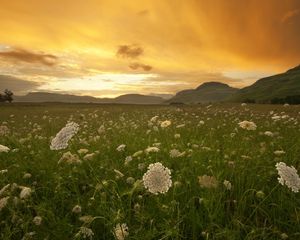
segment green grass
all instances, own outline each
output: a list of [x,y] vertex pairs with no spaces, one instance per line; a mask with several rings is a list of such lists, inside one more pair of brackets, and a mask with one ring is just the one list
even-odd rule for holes
[[[5,185],[15,183],[19,186],[29,186],[33,191],[30,197],[24,201],[19,199],[20,188],[11,189],[4,195],[10,197],[8,203],[0,212],[0,239],[20,239],[32,232],[36,233],[30,239],[72,239],[83,225],[92,229],[94,233],[93,239],[114,239],[113,230],[117,223],[126,223],[129,229],[129,236],[125,239],[248,239],[283,239],[286,233],[290,239],[300,239],[300,193],[294,193],[284,186],[278,184],[275,163],[282,161],[300,170],[300,134],[299,129],[300,107],[294,106],[249,105],[245,107],[231,104],[215,104],[211,107],[203,106],[187,106],[179,108],[166,106],[150,106],[67,104],[9,104],[0,106],[0,125],[6,124],[10,130],[10,135],[0,137],[0,144],[7,146],[12,150],[7,153],[0,153],[0,170],[8,169],[7,173],[0,174],[0,189]],[[146,191],[140,181],[149,163],[160,162],[171,170],[173,185],[166,194],[154,195]],[[50,151],[51,138],[71,119],[80,125],[79,133],[71,140],[68,148],[60,151]],[[159,153],[143,154],[125,165],[124,160],[139,150],[143,150],[157,142],[161,143]],[[62,154],[69,151],[79,155],[82,161],[80,165],[57,164]],[[206,175],[214,176],[219,182],[218,187],[213,189],[201,188],[198,182],[198,176]],[[172,126],[156,131],[147,123],[156,114],[161,121],[168,120],[172,121]],[[239,128],[237,123],[244,120],[254,121],[258,126],[256,131],[248,131]],[[80,149],[88,149],[89,153],[98,152],[92,160],[83,160],[83,155],[76,153]],[[174,148],[187,153],[184,157],[170,158],[169,151]],[[272,120],[270,111],[290,117],[276,121]],[[78,217],[90,215],[96,218],[90,223],[83,223]],[[36,226],[32,221],[35,216],[42,216],[42,225]],[[232,182],[232,189],[227,191],[223,184],[224,179]],[[77,204],[83,208],[79,215],[71,212]],[[279,157],[274,155],[274,150],[285,150],[285,154]],[[115,151],[120,144],[127,144],[124,152]],[[126,182],[127,177],[133,177],[137,182],[133,185]],[[272,137],[263,135],[264,131],[271,131],[276,134]],[[97,131],[101,125],[105,125],[105,132],[100,134]],[[121,171],[125,175],[119,178],[114,170]],[[32,178],[23,179],[24,173],[30,173]],[[175,133],[182,135],[178,140],[174,138]],[[204,120],[204,125],[198,125],[200,120]],[[175,128],[181,124],[186,124],[181,128]],[[140,170],[141,163],[146,167]],[[258,191],[264,192],[259,197]]]

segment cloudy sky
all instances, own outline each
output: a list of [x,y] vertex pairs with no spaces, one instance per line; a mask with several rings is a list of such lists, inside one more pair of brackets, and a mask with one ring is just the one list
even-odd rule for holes
[[8,88],[20,95],[32,91],[52,91],[106,97],[112,97],[127,93],[158,94],[172,94],[179,90],[195,87],[206,81],[220,81],[236,87],[247,86],[262,77],[281,72],[300,64],[300,0],[209,0],[119,0],[14,0],[12,1],[1,1],[0,14],[0,89]]

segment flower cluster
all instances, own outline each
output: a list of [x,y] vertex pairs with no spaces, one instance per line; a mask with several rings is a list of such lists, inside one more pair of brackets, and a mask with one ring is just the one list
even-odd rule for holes
[[0,144],[0,153],[3,152],[8,152],[11,150],[9,148],[5,146]]
[[115,228],[114,229],[114,233],[117,240],[124,240],[129,234],[128,227],[126,223],[122,223],[124,224],[117,224]]
[[243,129],[250,130],[254,131],[252,130],[256,130],[257,126],[254,122],[248,121],[243,121],[237,124]]
[[300,179],[297,173],[297,171],[292,165],[291,167],[287,166],[284,162],[280,162],[275,165],[278,172],[279,177],[278,180],[281,185],[285,185],[289,188],[294,192],[298,192],[300,189]]
[[172,185],[171,174],[171,170],[166,167],[165,167],[159,162],[155,163],[148,166],[148,170],[143,176],[143,183],[146,189],[150,192],[154,194],[162,193],[166,193]]
[[66,126],[59,131],[56,136],[52,141],[50,147],[51,150],[59,150],[64,149],[68,147],[68,143],[71,138],[77,133],[79,129],[79,125],[78,124],[74,122],[69,122],[71,123],[67,123]]
[[9,129],[6,125],[1,125],[0,128],[0,136],[4,136],[9,134],[10,130]]
[[171,121],[167,120],[166,120],[162,122],[161,122],[160,126],[162,127],[160,128],[165,128],[170,126],[171,125]]

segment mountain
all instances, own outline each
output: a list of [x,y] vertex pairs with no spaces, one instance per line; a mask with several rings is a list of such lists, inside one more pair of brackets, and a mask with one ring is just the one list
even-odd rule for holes
[[67,94],[50,93],[46,92],[31,92],[24,96],[14,96],[14,101],[17,102],[60,102],[79,103],[102,102],[102,100],[105,102],[105,99],[100,99],[94,97],[88,96],[79,96]]
[[196,103],[203,103],[214,102],[223,101],[227,99],[232,96],[232,95],[238,91],[238,89],[230,87],[229,85],[223,83],[217,82],[206,82],[201,85],[195,89],[190,89],[181,91],[177,93],[174,97],[167,101],[169,103],[183,103],[187,104]]
[[250,86],[241,89],[229,100],[236,102],[243,102],[248,101],[260,103],[283,103],[287,97],[288,99],[293,98],[300,98],[300,65],[296,67],[289,70],[284,73],[260,79]]
[[17,102],[57,102],[80,103],[107,103],[130,104],[158,104],[163,103],[164,99],[160,97],[143,95],[137,94],[127,94],[114,98],[97,98],[89,96],[80,96],[67,94],[63,94],[43,92],[31,92],[24,96],[14,96],[14,101]]

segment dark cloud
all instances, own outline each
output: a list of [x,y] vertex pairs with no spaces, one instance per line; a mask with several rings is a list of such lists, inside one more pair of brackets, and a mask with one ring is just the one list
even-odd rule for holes
[[57,62],[57,57],[53,55],[49,54],[40,53],[36,53],[26,50],[17,48],[8,51],[0,52],[0,58],[6,59],[14,61],[18,61],[30,63],[37,63],[42,64],[48,66],[52,66],[56,64]]
[[130,68],[133,70],[143,69],[144,71],[148,71],[152,70],[153,67],[152,66],[140,63],[133,63],[129,65],[129,69]]
[[24,80],[12,76],[6,75],[0,75],[0,92],[4,90],[4,89],[8,89],[14,92],[15,96],[16,95],[20,94],[21,95],[36,89],[38,87],[43,84],[35,82]]
[[149,10],[145,9],[140,11],[137,13],[139,16],[145,16],[149,14]]
[[138,57],[143,54],[144,51],[140,46],[136,45],[120,45],[118,48],[116,55],[119,57],[126,58],[131,58],[133,59]]

